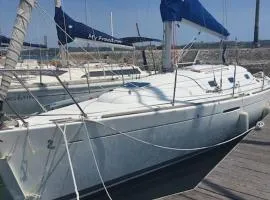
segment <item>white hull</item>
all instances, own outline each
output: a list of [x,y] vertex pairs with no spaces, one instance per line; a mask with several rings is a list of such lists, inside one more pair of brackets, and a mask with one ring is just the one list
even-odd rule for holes
[[[211,102],[195,106],[170,108],[159,111],[134,114],[117,117],[112,117],[96,120],[97,122],[86,121],[87,128],[91,137],[100,170],[105,181],[112,183],[122,181],[161,166],[195,152],[187,151],[175,151],[162,149],[141,143],[97,124],[100,122],[134,137],[159,145],[178,148],[192,148],[213,145],[232,137],[242,132],[239,122],[239,114],[242,110],[248,113],[251,124],[255,123],[262,115],[263,109],[269,105],[270,91],[266,90],[257,94],[221,101]],[[56,126],[47,125],[47,127],[37,128],[23,131],[7,131],[0,134],[0,139],[3,141],[0,146],[0,151],[3,158],[2,162],[1,173],[6,184],[14,196],[18,195],[16,199],[23,199],[11,181],[14,177],[25,196],[38,196],[42,199],[56,199],[73,193],[74,189],[62,133]],[[81,195],[100,189],[101,185],[84,127],[82,122],[68,122],[66,128],[70,151],[77,183]],[[3,168],[7,163],[13,173],[4,173]],[[239,107],[239,109],[227,112],[228,110]]]
[[[263,76],[257,79],[241,67],[233,66],[192,66],[174,75],[168,73],[146,78],[140,82],[133,82],[125,84],[120,88],[102,95],[96,99],[83,102],[78,105],[74,105],[52,111],[26,119],[28,127],[14,126],[9,129],[0,131],[0,173],[7,188],[15,199],[35,199],[48,200],[62,198],[68,199],[73,198],[72,194],[77,187],[82,196],[93,190],[100,189],[101,180],[96,171],[100,170],[101,175],[106,183],[118,182],[154,169],[195,152],[189,151],[178,151],[168,150],[138,141],[138,139],[154,144],[174,148],[194,148],[216,144],[234,136],[245,130],[239,120],[240,112],[244,111],[249,117],[249,124],[253,123],[261,117],[265,106],[269,106],[270,94],[270,78]],[[16,63],[27,26],[34,3],[33,1],[21,1],[13,36],[18,39],[12,40],[7,56],[6,66],[14,69]],[[1,86],[1,93],[5,96],[12,80],[12,73],[8,76],[4,74]],[[166,10],[167,5],[162,0],[161,5],[162,10]],[[210,19],[215,26],[220,25],[211,16]],[[123,76],[122,67],[118,66],[117,72]],[[167,46],[171,46],[171,37],[167,37]],[[136,70],[132,65],[132,69],[127,71],[127,75]],[[88,71],[85,78],[94,72]],[[219,33],[224,28],[220,27],[217,31]],[[94,166],[96,157],[98,167]],[[215,81],[220,79],[220,85]],[[167,48],[168,53],[172,48]],[[167,35],[172,33],[168,30]],[[102,75],[106,76],[105,70]],[[58,0],[56,6],[60,5]],[[175,79],[175,83],[171,80]]]
[[[12,107],[17,112],[21,114],[30,114],[40,112],[41,108],[39,106],[32,97],[25,89],[21,88],[22,89],[11,89],[7,96],[7,100]],[[55,102],[66,100],[71,98],[70,97],[63,88],[62,86],[50,86],[48,87],[31,88],[31,91],[34,95],[40,102],[44,106],[52,104]],[[120,81],[115,83],[111,82],[106,85],[94,86],[90,86],[90,94],[89,89],[87,84],[73,85],[68,86],[69,91],[71,92],[73,96],[78,98],[84,96],[88,96],[92,98],[95,98],[101,94],[112,89],[121,85]],[[5,102],[3,108],[4,112],[10,114],[14,114]]]
[[[102,64],[97,63],[95,64],[87,64],[81,67],[63,68],[58,68],[59,72],[62,71],[62,73],[59,73],[59,77],[63,83],[64,82],[74,97],[91,96],[89,97],[94,98],[102,93],[109,90],[122,85],[126,81],[136,80],[142,77],[148,76],[148,73],[141,71],[139,67],[135,66],[121,66],[116,64],[110,65],[104,63]],[[38,75],[38,71],[31,75],[32,74],[26,70],[35,70],[40,69],[45,70],[43,73],[50,73],[45,71],[48,70],[55,70],[55,66],[39,66],[36,60],[25,60],[25,63],[18,64],[17,69],[25,69],[24,75],[19,76],[24,83],[39,101],[44,106],[57,102],[70,99],[66,92],[54,76]],[[15,111],[21,114],[30,114],[40,112],[41,109],[31,96],[21,85],[15,78],[8,93],[7,100]],[[4,112],[12,115],[13,113],[4,102]],[[86,75],[89,73],[88,81],[89,81],[89,87],[88,87]],[[90,87],[91,94],[89,95],[89,88]],[[3,67],[0,66],[0,72]]]

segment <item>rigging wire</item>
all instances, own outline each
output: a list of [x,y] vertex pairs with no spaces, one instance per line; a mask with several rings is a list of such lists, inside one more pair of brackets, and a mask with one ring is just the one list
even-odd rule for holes
[[[95,121],[87,120],[89,122],[93,122],[101,125],[114,131],[115,131],[120,134],[126,136],[131,139],[141,143],[159,148],[166,150],[181,151],[198,151],[211,149],[227,144],[243,137],[251,131],[254,130],[259,130],[263,128],[265,123],[261,121],[257,122],[256,126],[255,126],[251,128],[239,135],[223,142],[217,144],[199,148],[185,149],[167,147],[159,145],[154,144],[137,138],[126,134],[119,131],[100,122]],[[106,186],[100,171],[98,163],[96,156],[94,152],[93,145],[90,136],[84,117],[81,120],[85,129],[85,133],[87,137],[89,144],[89,145],[94,161],[99,177],[102,183],[104,189],[109,199],[112,200],[112,198]],[[62,129],[59,126],[60,130]],[[75,180],[75,176],[74,179],[72,180]],[[75,181],[74,186],[76,183]]]
[[[54,20],[47,11],[40,6],[40,4],[37,4],[37,6],[42,13],[43,14],[49,17],[50,20],[54,22],[54,23],[59,29],[65,33],[67,37],[73,40],[75,44],[79,44],[78,43],[75,39],[74,41],[73,38],[62,28],[56,23],[55,24]],[[85,55],[91,55],[85,48],[79,45],[79,47],[84,53],[85,51]],[[101,62],[101,56],[99,51],[98,50],[98,54],[100,58],[100,59],[96,60],[96,58],[92,57],[92,58],[101,64],[100,62]],[[109,68],[108,67],[109,71],[110,71],[115,75],[119,76],[120,75],[114,72]],[[62,43],[61,45],[63,45]]]
[[87,126],[85,122],[85,120],[86,119],[82,118],[82,122],[84,126],[85,130],[85,133],[88,140],[89,145],[94,161],[99,177],[102,183],[104,189],[109,199],[112,200],[112,198],[106,186],[100,171],[97,159],[94,151],[92,142],[90,136]]
[[[71,73],[69,58],[69,48],[67,35],[65,34],[66,44],[62,47],[65,48],[66,52],[65,50],[65,57],[69,71],[69,76],[70,80],[72,80]],[[63,11],[63,15],[64,25],[65,33],[67,32],[66,18],[65,17],[64,13]],[[62,5],[61,5],[64,10],[64,0],[62,0]]]
[[[66,34],[66,36],[74,41],[74,43],[79,45],[79,48],[84,52],[85,52],[86,55],[91,55],[86,49],[78,44],[78,42],[75,41],[77,40],[73,40],[73,39],[65,30],[56,23],[55,24],[54,20],[46,10],[42,9],[42,8],[38,3],[37,7],[42,11],[42,13],[49,17],[60,30]],[[100,61],[101,63],[101,56],[98,45],[96,46],[97,48],[97,50],[99,58],[97,61],[95,57],[94,59],[101,64]],[[113,74],[118,75],[120,74],[117,74],[112,71],[111,71]],[[93,33],[94,35],[95,33],[95,32],[92,27]]]
[[178,151],[198,151],[210,149],[214,148],[227,144],[240,138],[244,136],[248,133],[253,130],[255,130],[256,126],[253,127],[244,132],[243,133],[236,136],[223,142],[212,145],[200,147],[190,148],[178,148],[165,146],[152,143],[138,138],[125,133],[118,130],[99,121],[89,120],[87,119],[88,122],[92,122],[101,125],[106,128],[116,132],[118,134],[125,136],[130,139],[146,145],[147,145],[161,149],[167,150]]
[[[220,83],[220,90],[222,90],[223,84],[223,65],[226,65],[225,55],[226,51],[226,45],[224,40],[222,39],[220,43],[220,53],[222,62],[223,62],[221,66]],[[222,10],[223,16],[222,22],[224,27],[227,27],[227,0],[223,0]]]
[[[202,102],[197,101],[199,100],[203,100],[216,98],[217,96],[206,96],[210,94],[204,94],[202,95],[197,95],[195,96],[199,98],[193,99],[185,99],[190,96],[183,96],[182,98],[186,100],[187,103],[192,104],[201,104]],[[68,115],[73,116],[78,116],[81,114],[71,113],[53,114],[42,114],[42,113],[38,115],[31,114],[27,115],[23,115],[24,118],[29,117],[34,117],[32,116],[38,117],[49,116],[53,117],[58,116],[64,116]],[[232,93],[228,93],[223,95],[221,95],[217,93],[218,96],[221,97],[223,98],[218,100],[221,100],[231,98],[232,98]],[[241,94],[239,91],[235,94],[238,94],[238,96],[234,96],[234,98],[237,97],[242,97],[243,92],[244,93],[248,95],[248,93],[251,91],[249,89],[245,90],[242,90]],[[98,101],[98,99],[95,99],[91,101],[83,107],[84,110],[93,103]],[[150,106],[160,106],[171,105],[171,103],[169,102],[167,103],[163,103],[159,104],[147,105]],[[261,86],[259,87],[253,88],[253,91],[256,92],[257,90],[261,90]],[[252,83],[254,84],[248,84],[244,86],[252,86],[256,84],[257,83]],[[147,95],[143,95],[141,96],[150,97],[154,97],[156,96]],[[9,115],[7,116],[14,117],[13,115]],[[91,113],[92,114],[100,114],[98,113]],[[232,90],[230,89],[225,89],[228,90]],[[121,92],[123,91],[119,91],[117,92]],[[141,107],[137,107],[135,108],[139,108]],[[155,109],[154,107],[151,108]],[[91,114],[89,113],[87,113],[87,114]],[[91,117],[91,115],[88,116]],[[76,119],[73,120],[76,121]],[[181,103],[183,103],[182,101]],[[179,100],[180,102],[180,99]],[[198,102],[195,102],[196,101]]]
[[85,17],[86,25],[90,25],[90,23],[88,21],[88,7],[87,0],[85,0],[85,5],[84,3],[85,7]]
[[[202,15],[205,28],[206,27],[206,23],[205,16],[204,15],[205,13],[202,6],[201,8],[201,12],[199,12],[203,14]],[[212,64],[212,68],[214,81],[216,84],[216,77],[215,72]],[[205,36],[208,37],[208,34]]]
[[176,105],[175,104],[176,91],[177,85],[177,81],[178,67],[176,59],[176,51],[175,53],[176,49],[176,24],[177,23],[173,22],[173,64],[175,67],[175,75],[174,86],[173,93],[172,106]]
[[[44,62],[42,55],[42,48],[40,47],[38,48],[39,52],[39,55],[40,63],[38,63],[40,71],[42,69],[42,65]],[[36,23],[36,34],[38,39],[41,34],[40,33],[40,23]],[[40,72],[40,84],[42,84],[42,72]],[[40,17],[41,16],[37,15],[38,19],[40,19]],[[44,43],[45,41],[45,35],[44,37]]]
[[[42,9],[42,8],[38,3],[37,6],[41,11],[44,15],[45,14],[50,17],[51,20],[54,21],[49,14],[46,10]],[[54,22],[54,25],[55,23],[57,27],[66,34],[66,36],[70,38],[70,39],[74,39],[62,28],[56,23]],[[82,50],[86,53],[87,56],[89,53],[86,49],[80,46],[79,46],[81,49]],[[114,72],[114,71],[109,68],[108,68],[111,73],[117,76],[118,76],[120,75]],[[129,83],[136,87],[138,87],[138,86],[132,83]],[[101,56],[98,48],[98,53],[100,58]],[[99,59],[99,63],[101,64],[100,61],[101,63],[101,59]],[[76,40],[72,40],[76,43],[77,43]],[[61,42],[59,43],[62,45],[64,45]],[[103,68],[107,68],[104,66],[103,64]],[[99,86],[99,87],[103,88],[100,86]]]
[[[43,15],[45,15],[50,17],[50,15],[45,11],[47,10],[42,10],[42,9],[38,4],[39,11],[41,11],[42,16],[46,24],[47,22],[47,25],[50,25],[47,20],[49,19]],[[75,64],[76,60],[71,54],[69,57],[70,59],[71,57],[71,62],[72,60]],[[61,29],[61,31],[65,32],[64,31],[59,25],[54,22],[55,25]],[[60,42],[62,41],[58,41],[62,47],[63,46],[65,45],[62,43]],[[56,51],[54,52],[55,56],[57,55],[56,50],[57,52],[56,47],[54,50]],[[67,34],[67,35],[70,39],[72,37]],[[65,47],[64,50],[66,51]],[[95,60],[94,56],[93,59]]]
[[192,48],[195,42],[197,41],[199,35],[200,37],[201,33],[200,31],[199,31],[196,36],[193,37],[191,41],[184,46],[180,51],[179,54],[179,58],[182,58],[184,55],[185,51],[187,51]]
[[[0,35],[2,35],[2,27],[1,29],[2,25],[2,20],[1,22],[2,17],[1,13],[2,13],[0,10]],[[3,54],[3,52],[1,48],[3,47],[0,47],[0,58],[2,58]],[[2,5],[2,0],[0,0],[0,8],[4,7]],[[1,42],[2,42],[0,38],[0,44],[1,46]]]
[[63,136],[65,144],[68,160],[71,173],[74,187],[75,192],[76,196],[76,200],[80,200],[80,196],[78,190],[78,188],[75,175],[74,170],[73,164],[71,158],[70,152],[68,144],[68,142],[66,134],[66,124],[64,124],[64,129],[62,129],[58,123],[55,123],[55,124],[61,132]]

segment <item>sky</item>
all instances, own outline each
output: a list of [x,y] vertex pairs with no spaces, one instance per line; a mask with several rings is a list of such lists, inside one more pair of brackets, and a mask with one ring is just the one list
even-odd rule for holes
[[[62,0],[64,11],[69,15],[76,20],[84,23],[88,22],[89,25],[99,30],[111,34],[110,23],[110,13],[113,12],[114,34],[117,37],[137,36],[135,23],[139,24],[141,35],[161,39],[163,34],[162,29],[162,24],[159,10],[160,0],[137,0],[133,1],[129,0]],[[199,0],[207,9],[220,23],[224,24],[231,34],[230,39],[234,40],[236,38],[240,41],[253,41],[253,34],[255,14],[255,8],[256,0]],[[54,13],[54,0],[38,0],[39,7],[34,9],[27,36],[27,41],[39,43],[43,41],[44,35],[48,36],[48,42],[50,47],[57,47],[57,40],[56,31],[53,19]],[[6,36],[10,36],[14,22],[17,8],[19,0],[0,0],[0,32]],[[261,0],[260,35],[260,39],[270,39],[270,0]],[[182,25],[177,31],[176,44],[184,44],[190,41],[199,31],[186,25]],[[203,33],[197,40],[206,42],[213,41],[218,41],[217,37],[212,36],[207,33]],[[223,9],[224,1],[227,1],[227,12],[224,13]],[[224,15],[225,14],[227,23],[224,22]]]

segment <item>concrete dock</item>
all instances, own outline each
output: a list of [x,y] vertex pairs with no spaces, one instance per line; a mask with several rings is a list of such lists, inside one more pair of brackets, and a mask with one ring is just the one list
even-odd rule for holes
[[229,199],[246,200],[270,200],[270,114],[264,120],[265,126],[260,130],[255,130],[250,132],[218,165],[192,190],[185,192],[161,198],[159,200],[209,200],[220,199],[225,200]]

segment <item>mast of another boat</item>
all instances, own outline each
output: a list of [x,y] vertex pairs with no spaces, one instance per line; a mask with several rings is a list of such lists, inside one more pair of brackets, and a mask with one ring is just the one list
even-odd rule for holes
[[[23,45],[23,44],[31,17],[33,8],[37,2],[37,0],[20,0],[16,18],[15,23],[14,27],[13,25],[13,30],[12,35],[9,46],[7,51],[5,65],[5,69],[13,69],[16,67]],[[13,78],[13,73],[11,72],[5,72],[2,76],[1,84],[0,89],[0,123],[2,123],[3,111],[3,103],[6,97]]]
[[259,41],[259,29],[260,13],[260,0],[256,0],[256,6],[255,21],[254,36],[253,46],[256,48],[258,48],[260,46]]

